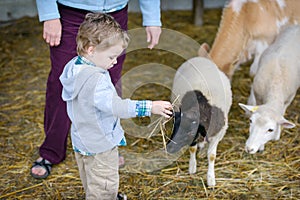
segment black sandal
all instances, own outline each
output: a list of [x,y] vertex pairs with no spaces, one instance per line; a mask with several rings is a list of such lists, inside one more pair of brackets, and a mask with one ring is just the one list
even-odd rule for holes
[[127,200],[127,196],[124,194],[118,193],[117,195],[117,199],[115,200]]
[[[31,176],[37,179],[43,179],[47,178],[50,174],[51,173],[52,165],[49,161],[43,158],[41,161],[35,161],[33,165],[30,170],[30,172]],[[39,166],[45,169],[46,170],[45,174],[41,175],[33,174],[32,172],[32,168],[37,167],[35,166]]]

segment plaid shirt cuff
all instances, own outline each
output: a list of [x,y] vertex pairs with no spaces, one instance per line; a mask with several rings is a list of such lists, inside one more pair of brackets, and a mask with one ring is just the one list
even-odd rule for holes
[[136,104],[136,108],[135,113],[136,111],[136,116],[140,117],[143,116],[151,116],[152,102],[153,101],[145,100],[138,100]]

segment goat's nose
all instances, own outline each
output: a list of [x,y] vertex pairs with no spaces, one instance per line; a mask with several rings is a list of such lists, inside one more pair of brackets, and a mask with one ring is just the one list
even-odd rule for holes
[[253,148],[246,146],[245,149],[246,152],[249,153],[253,153],[254,152],[254,148]]

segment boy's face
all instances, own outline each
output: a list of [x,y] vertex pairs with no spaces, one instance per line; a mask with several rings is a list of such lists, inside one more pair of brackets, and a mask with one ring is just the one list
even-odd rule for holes
[[92,58],[90,58],[93,63],[98,67],[100,67],[104,69],[109,69],[113,67],[117,62],[117,58],[123,51],[122,43],[118,43],[104,50],[99,50],[96,48],[95,47],[94,52]]

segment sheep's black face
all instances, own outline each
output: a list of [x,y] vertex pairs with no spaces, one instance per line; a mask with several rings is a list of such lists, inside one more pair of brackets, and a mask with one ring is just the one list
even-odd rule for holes
[[[171,139],[167,145],[167,151],[170,153],[174,153],[178,152],[181,148],[187,145],[191,145],[196,137],[199,124],[199,117],[196,117],[196,113],[192,111],[187,111],[189,112],[179,112],[175,113],[175,122],[174,129],[172,134]],[[191,116],[195,116],[192,119]]]
[[167,145],[167,151],[170,153],[174,153],[178,152],[181,148],[187,145],[191,145],[197,137],[199,128],[200,117],[199,106],[198,101],[194,92],[190,92],[192,93],[187,93],[183,98],[182,100],[180,112],[176,112],[175,115],[175,122],[173,132],[170,140]]
[[167,145],[167,151],[170,153],[175,153],[179,150],[186,145],[194,145],[198,142],[205,138],[209,141],[209,138],[213,137],[224,127],[225,123],[224,113],[220,108],[210,105],[208,101],[201,91],[195,90],[193,91],[189,91],[182,97],[180,112],[175,113],[175,126],[171,137],[171,141]]

